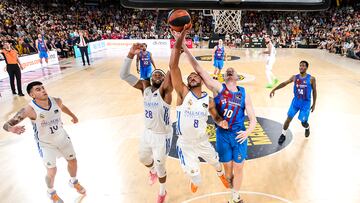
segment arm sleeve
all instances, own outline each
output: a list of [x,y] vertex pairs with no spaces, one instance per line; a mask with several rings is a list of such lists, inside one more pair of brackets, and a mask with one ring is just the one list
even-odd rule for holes
[[133,86],[137,83],[139,79],[135,76],[132,74],[130,74],[130,70],[132,61],[133,60],[127,57],[126,57],[120,69],[120,78],[125,81],[132,86]]

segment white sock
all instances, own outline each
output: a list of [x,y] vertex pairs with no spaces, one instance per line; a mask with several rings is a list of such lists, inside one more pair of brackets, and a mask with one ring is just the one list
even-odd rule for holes
[[232,193],[233,201],[237,202],[240,201],[240,195],[239,191],[234,191],[236,190],[232,189]]
[[165,190],[166,192],[165,187],[165,183],[160,183],[160,188],[159,195],[163,196],[164,194],[165,196]]
[[71,177],[70,181],[72,182],[70,183],[75,183],[73,182],[77,181],[77,178],[75,177]]
[[224,175],[224,171],[222,169],[221,171],[217,171],[217,175],[220,176]]
[[56,190],[52,188],[48,188],[47,192],[50,194],[54,192]]
[[287,130],[282,129],[282,134],[285,135],[286,135],[287,131]]
[[152,174],[156,174],[156,171],[154,166],[153,165],[150,169],[150,173]]

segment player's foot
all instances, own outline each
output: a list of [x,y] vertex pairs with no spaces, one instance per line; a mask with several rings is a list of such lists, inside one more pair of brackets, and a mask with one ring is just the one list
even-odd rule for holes
[[278,79],[276,77],[273,81],[273,85],[276,85],[278,83]]
[[218,80],[218,78],[214,76],[213,78],[214,80]]
[[54,192],[50,193],[48,193],[49,198],[51,199],[53,203],[64,203],[64,202],[57,194],[55,190]]
[[278,140],[278,144],[281,145],[282,145],[285,140],[286,140],[286,136],[282,134],[281,135]]
[[306,129],[305,130],[305,137],[309,137],[310,133],[310,127]]
[[167,192],[166,190],[164,195],[162,195],[158,194],[157,203],[164,203],[165,202],[166,194],[167,196]]
[[22,93],[17,94],[20,96],[26,96]]
[[273,86],[273,84],[268,83],[266,86],[266,88],[272,88]]
[[198,186],[194,184],[190,181],[190,185],[191,191],[192,193],[196,193],[197,192]]
[[226,178],[224,174],[220,176],[219,177],[221,181],[225,187],[226,188],[230,188],[230,184],[227,178]]
[[76,189],[78,193],[82,194],[82,195],[86,193],[86,191],[84,187],[80,185],[79,181],[77,180],[74,182],[73,183],[70,179],[69,182],[69,186]]
[[150,170],[149,173],[149,185],[152,185],[157,181],[158,177],[156,172],[154,173],[153,174]]

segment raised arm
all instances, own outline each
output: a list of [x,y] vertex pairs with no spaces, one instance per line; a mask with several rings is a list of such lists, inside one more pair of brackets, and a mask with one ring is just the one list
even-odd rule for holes
[[293,82],[295,77],[294,75],[292,76],[291,77],[291,78],[281,83],[271,91],[270,96],[270,98],[274,96],[276,90],[280,89]]
[[60,108],[62,112],[63,112],[73,118],[72,119],[71,121],[74,123],[77,123],[78,121],[78,119],[75,114],[71,112],[69,108],[63,104],[61,99],[59,98],[54,98],[56,102]]
[[137,73],[140,73],[139,62],[140,62],[140,58],[139,54],[140,53],[136,54],[136,63]]
[[313,103],[311,107],[311,111],[312,113],[315,109],[316,102],[317,96],[316,81],[315,77],[311,77],[311,83],[313,91],[312,93],[313,95]]
[[187,45],[183,45],[183,48],[186,55],[190,63],[196,72],[200,75],[204,82],[204,83],[208,89],[217,94],[218,93],[221,91],[222,87],[221,83],[216,80],[213,79],[207,71],[203,68],[202,68],[198,62],[186,46]]
[[6,131],[11,132],[17,134],[21,134],[26,131],[24,126],[18,126],[16,125],[25,119],[25,118],[29,117],[34,119],[32,113],[30,112],[34,110],[29,106],[26,106],[18,111],[14,117],[9,120],[3,125],[3,129]]
[[210,98],[209,105],[209,112],[211,116],[217,125],[224,129],[228,129],[228,122],[225,120],[219,115],[217,109],[216,111],[216,106],[214,101],[213,98]]
[[137,89],[141,90],[143,93],[144,89],[144,86],[142,81],[137,78],[137,77],[130,73],[131,64],[134,57],[136,55],[140,52],[141,44],[137,43],[135,45],[134,43],[130,50],[122,65],[120,69],[120,78],[125,81],[130,85]]
[[188,92],[189,91],[186,85],[183,83],[182,76],[179,66],[179,60],[180,58],[182,45],[187,31],[189,31],[184,28],[188,26],[186,25],[185,24],[183,31],[182,31],[180,36],[176,41],[174,48],[172,50],[170,58],[170,65],[169,63],[171,77],[171,81],[174,88],[180,98],[183,99]]

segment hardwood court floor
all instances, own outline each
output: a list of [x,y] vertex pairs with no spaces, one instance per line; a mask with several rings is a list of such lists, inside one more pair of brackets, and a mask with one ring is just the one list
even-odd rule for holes
[[[317,78],[318,99],[315,111],[310,117],[311,134],[308,140],[304,138],[304,131],[298,120],[294,119],[290,127],[294,138],[289,146],[275,154],[251,160],[246,163],[242,195],[246,203],[278,203],[282,202],[311,203],[328,203],[332,202],[351,203],[360,202],[360,126],[360,62],[318,50],[286,49],[277,49],[277,56],[273,71],[280,81],[286,80],[293,74],[297,74],[299,60],[306,60],[310,62],[309,73]],[[70,62],[70,67],[55,77],[44,81],[49,95],[62,98],[64,103],[78,116],[80,123],[72,125],[68,116],[62,114],[65,127],[72,139],[77,154],[79,167],[78,176],[81,183],[86,187],[88,196],[81,198],[72,189],[67,186],[68,176],[64,159],[58,160],[58,172],[55,185],[59,195],[67,202],[102,203],[122,203],[155,202],[158,189],[158,183],[151,187],[147,183],[147,172],[138,160],[137,150],[139,137],[143,129],[143,115],[142,98],[140,92],[130,87],[118,77],[119,68],[125,54],[103,52],[92,56],[93,63],[91,67],[82,68],[80,60]],[[0,129],[0,203],[37,203],[48,202],[44,180],[45,170],[38,155],[32,132],[30,120],[24,122],[27,131],[20,136],[10,134]],[[226,67],[234,66],[238,73],[244,73],[254,76],[255,80],[241,84],[251,96],[257,116],[283,123],[292,98],[292,84],[278,91],[273,99],[268,98],[270,90],[265,89],[265,60],[258,49],[229,50],[231,55],[241,56],[240,60],[226,62]],[[183,173],[177,159],[168,158],[167,163],[168,183],[167,181],[168,203],[189,202],[200,202],[225,203],[230,196],[229,191],[225,190],[210,166],[205,164],[201,165],[203,183],[196,194],[191,194],[188,180]],[[30,100],[29,96],[22,98],[14,97],[8,92],[2,92],[3,96],[0,100],[0,117],[1,125]],[[184,77],[191,72],[191,68],[183,57],[180,64]],[[168,58],[159,57],[155,59],[157,66],[165,70],[168,64]],[[198,56],[210,54],[210,50],[194,49],[193,53]],[[211,62],[200,62],[209,72],[213,71]],[[175,122],[174,115],[175,103],[173,103],[171,122]],[[133,73],[135,73],[135,63],[133,63]]]

